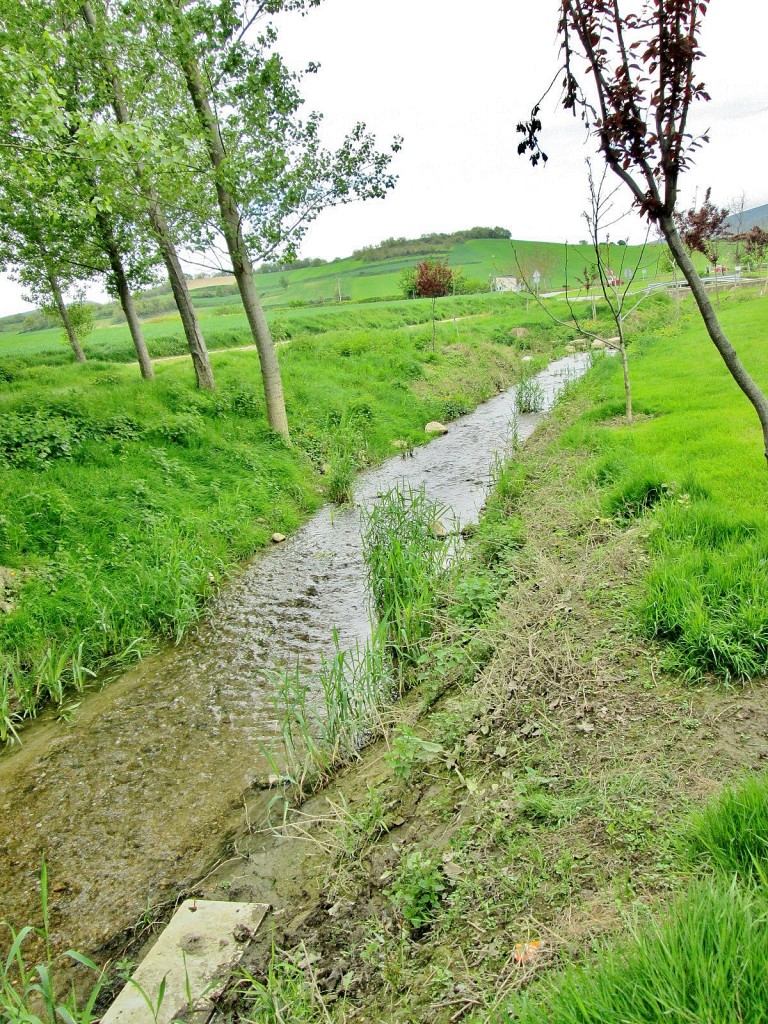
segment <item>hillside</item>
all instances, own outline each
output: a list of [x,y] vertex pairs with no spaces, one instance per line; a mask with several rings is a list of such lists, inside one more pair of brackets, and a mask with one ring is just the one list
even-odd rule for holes
[[[362,302],[402,297],[400,278],[403,271],[427,256],[446,260],[449,266],[462,272],[471,291],[486,291],[495,276],[532,276],[537,269],[541,276],[540,291],[561,290],[569,279],[578,287],[577,279],[585,265],[594,259],[589,246],[498,238],[474,238],[469,231],[446,236],[430,236],[422,240],[392,240],[329,263],[306,260],[293,269],[285,268],[255,274],[256,286],[267,311],[345,301]],[[200,278],[190,282],[195,306],[206,319],[216,318],[203,328],[214,327],[215,336],[231,325],[220,318],[241,312],[240,298],[232,277]],[[59,329],[38,312],[0,318],[0,353],[7,358],[28,347],[11,341],[10,334],[42,341],[48,337],[58,339]],[[139,314],[147,327],[149,337],[167,333],[170,322],[181,328],[168,282],[137,294]],[[616,267],[644,268],[649,281],[657,277],[658,245],[646,247],[616,246]],[[123,314],[116,302],[97,307],[97,330],[125,326]],[[401,254],[411,246],[420,250],[419,254]],[[434,242],[434,251],[424,252],[425,242]],[[396,255],[380,257],[392,250]],[[463,241],[449,241],[464,235]]]
[[748,231],[754,227],[760,227],[768,230],[768,203],[745,211],[740,215],[735,214],[728,218],[726,222],[730,230],[735,231],[739,230],[739,222],[741,222],[741,231]]

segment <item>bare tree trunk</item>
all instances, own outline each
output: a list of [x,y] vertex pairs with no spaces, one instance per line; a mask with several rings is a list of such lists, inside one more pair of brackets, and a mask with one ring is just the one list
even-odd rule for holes
[[700,312],[709,336],[720,354],[734,380],[756,411],[763,434],[765,456],[768,461],[768,400],[743,365],[736,352],[721,328],[704,286],[693,265],[687,252],[680,239],[671,217],[663,217],[659,223],[676,261],[687,281]]
[[82,363],[86,362],[86,356],[80,344],[68,313],[67,307],[64,301],[58,279],[52,271],[48,269],[48,279],[52,294],[68,340],[77,362]]
[[136,308],[121,259],[108,218],[101,212],[97,218],[99,227],[107,254],[121,305],[124,311],[136,352],[142,378],[146,380],[153,380],[154,372]]
[[[168,224],[160,207],[157,195],[146,180],[142,161],[136,161],[135,174],[141,192],[148,204],[149,218],[167,270],[172,290],[181,318],[184,331],[192,358],[198,386],[202,389],[213,390],[215,386],[213,372],[205,343]],[[119,124],[130,124],[130,116],[117,71],[105,51],[104,58],[113,94],[113,108]],[[96,34],[98,27],[96,18],[89,2],[83,2],[80,7],[85,22],[92,33]]]
[[619,348],[622,364],[623,377],[625,394],[625,413],[627,422],[632,424],[633,420],[632,398],[631,381],[628,360],[627,350],[624,335],[623,326],[620,316],[617,319],[617,328],[619,332]]
[[266,403],[268,424],[290,444],[290,438],[279,365],[274,345],[255,286],[252,265],[243,236],[241,217],[236,200],[224,183],[220,172],[226,156],[216,117],[212,109],[194,57],[185,51],[181,63],[188,90],[203,130],[210,160],[216,174],[216,189],[223,229],[234,273],[259,358]]

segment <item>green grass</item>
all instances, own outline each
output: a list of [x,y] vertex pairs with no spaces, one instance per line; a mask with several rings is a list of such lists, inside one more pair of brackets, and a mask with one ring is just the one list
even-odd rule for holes
[[[266,543],[274,531],[289,533],[321,503],[328,484],[319,467],[344,460],[360,468],[393,453],[393,439],[408,446],[424,443],[424,423],[465,412],[512,380],[521,355],[515,345],[484,340],[481,331],[463,331],[458,345],[453,324],[439,325],[437,352],[432,353],[430,328],[399,326],[402,305],[362,308],[361,325],[343,327],[354,318],[348,307],[336,311],[325,326],[319,311],[298,311],[316,326],[279,351],[294,445],[290,450],[266,425],[256,352],[230,351],[213,356],[218,388],[213,394],[196,391],[187,359],[158,365],[155,383],[142,383],[134,367],[93,361],[83,366],[30,366],[8,374],[0,395],[0,565],[15,570],[20,585],[12,614],[0,614],[0,735],[6,736],[19,716],[31,715],[48,702],[60,704],[88,684],[91,672],[108,665],[117,669],[153,646],[159,637],[177,641],[195,620],[203,604],[236,563]],[[553,341],[542,327],[531,340],[534,350],[552,352]],[[511,325],[526,313],[514,299],[498,322]],[[348,464],[337,483],[350,485]]]
[[[274,331],[279,337],[285,324],[289,333],[301,330],[303,320],[312,320],[319,304],[337,311],[344,327],[361,320],[358,311],[348,312],[349,303],[338,304],[338,292],[353,302],[380,305],[376,300],[391,300],[401,295],[400,278],[402,270],[418,262],[418,257],[399,257],[381,261],[342,259],[324,265],[255,276],[256,285]],[[517,261],[529,277],[537,268],[542,276],[541,291],[561,289],[570,278],[572,287],[585,262],[592,260],[589,247],[525,241],[478,239],[450,247],[444,255],[450,266],[463,271],[467,277],[486,284],[492,276],[504,275],[519,276]],[[228,294],[232,286],[216,287],[214,278],[206,289],[192,291],[193,303],[197,308],[208,347],[214,349],[248,344],[252,341],[238,295]],[[0,320],[0,363],[17,360],[67,364],[73,357],[58,328],[20,334],[16,322],[5,324]],[[100,319],[85,345],[89,358],[131,362],[135,357],[126,324]],[[171,312],[147,318],[142,323],[153,358],[186,352],[179,316]],[[642,258],[640,247],[615,247],[617,266],[646,266],[647,280],[664,279],[657,271],[657,247],[650,247]],[[428,320],[428,302],[402,303],[397,326]],[[451,309],[465,310],[467,299],[484,305],[488,297],[480,295],[441,301],[438,306],[446,316],[454,315]]]
[[738,785],[728,787],[717,799],[709,803],[693,817],[686,836],[695,859],[709,864],[728,879],[737,874],[742,880],[756,881],[763,886],[768,878],[768,775],[762,774],[744,778]]
[[588,968],[572,968],[550,982],[535,986],[528,997],[512,1003],[502,1020],[530,1024],[660,1024],[664,1022],[728,1024],[760,1024],[768,1019],[768,905],[763,894],[726,884],[699,883],[683,896],[661,920],[646,920],[637,925],[630,940],[603,949]]
[[[635,613],[643,631],[667,644],[670,667],[695,675],[711,672],[726,680],[754,678],[768,673],[768,483],[760,429],[754,411],[735,385],[698,320],[684,308],[685,317],[679,330],[673,322],[652,324],[648,334],[629,348],[635,407],[641,418],[631,428],[621,425],[622,398],[620,366],[606,359],[588,385],[595,405],[566,433],[563,443],[593,452],[587,471],[603,486],[605,513],[630,522],[645,514],[652,563]],[[720,311],[723,326],[749,369],[763,388],[768,387],[768,370],[763,355],[768,300],[739,294],[725,297]]]
[[362,536],[369,588],[377,614],[386,632],[390,653],[401,667],[413,666],[419,661],[424,643],[434,630],[437,617],[437,596],[444,588],[452,568],[452,556],[455,550],[455,537],[442,535],[452,528],[446,517],[449,511],[427,497],[423,489],[418,491],[404,490],[397,485],[363,513]]

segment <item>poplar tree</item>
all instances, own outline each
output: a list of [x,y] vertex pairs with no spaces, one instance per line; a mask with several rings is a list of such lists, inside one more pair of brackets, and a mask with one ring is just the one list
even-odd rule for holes
[[316,6],[315,0],[277,0],[254,4],[232,0],[134,0],[125,4],[125,12],[139,19],[158,53],[166,53],[178,68],[196,116],[196,134],[205,149],[218,207],[218,228],[223,235],[259,357],[269,425],[288,440],[289,432],[280,373],[275,349],[253,279],[254,262],[270,258],[293,256],[310,223],[326,208],[357,199],[383,197],[396,181],[387,168],[400,143],[396,138],[389,152],[378,152],[373,138],[362,123],[355,126],[335,152],[322,147],[319,137],[320,115],[300,119],[299,77],[288,70],[274,48],[278,36],[273,26],[263,20],[269,15]]

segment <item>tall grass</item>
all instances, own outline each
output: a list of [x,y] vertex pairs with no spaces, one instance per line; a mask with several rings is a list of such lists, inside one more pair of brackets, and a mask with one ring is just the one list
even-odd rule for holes
[[[441,517],[447,519],[447,509],[427,497],[423,489],[416,491],[396,486],[361,513],[361,530],[370,591],[379,622],[371,628],[371,640],[363,647],[350,652],[342,649],[334,632],[334,654],[322,659],[319,671],[307,676],[299,666],[275,675],[275,707],[279,738],[280,758],[266,750],[275,772],[297,786],[301,795],[326,782],[337,767],[350,761],[379,725],[379,707],[393,699],[402,686],[403,670],[418,664],[424,644],[434,630],[438,598],[452,573],[455,536],[442,537]],[[398,671],[400,683],[395,686],[392,667]]]
[[435,627],[438,594],[443,590],[452,571],[452,558],[456,549],[456,535],[443,535],[450,510],[428,497],[423,488],[415,491],[398,485],[385,494],[371,507],[363,510],[361,528],[368,583],[375,610],[386,632],[389,651],[403,668],[417,663],[424,643]]
[[764,893],[730,884],[707,882],[694,885],[661,920],[644,920],[634,928],[630,939],[613,948],[605,947],[589,968],[572,968],[544,984],[535,986],[530,994],[510,1004],[502,1020],[524,1024],[662,1024],[673,1021],[677,1024],[764,1024],[768,1019],[768,905]]
[[267,755],[278,775],[287,779],[303,794],[327,782],[335,769],[353,760],[377,726],[379,707],[392,698],[393,686],[386,658],[382,628],[373,628],[369,643],[351,651],[342,649],[334,631],[334,651],[330,656],[322,658],[320,668],[312,674],[305,674],[298,663],[293,670],[274,673],[276,719],[278,726],[280,757],[266,749]]
[[711,865],[728,879],[737,875],[743,880],[765,886],[768,881],[768,774],[746,778],[734,786],[729,786],[717,799],[710,802],[692,818],[687,835],[691,850],[695,858]]

